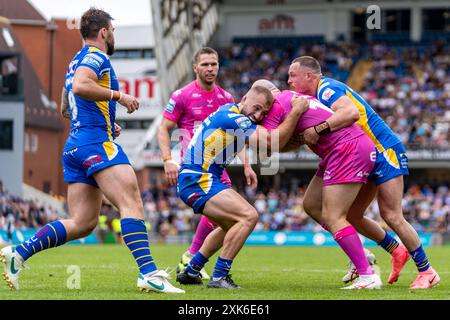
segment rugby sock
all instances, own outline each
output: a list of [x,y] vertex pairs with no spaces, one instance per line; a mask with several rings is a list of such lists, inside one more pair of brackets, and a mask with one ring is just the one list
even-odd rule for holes
[[46,249],[56,247],[61,245],[65,243],[67,235],[66,230],[63,224],[59,221],[54,221],[49,223],[43,227],[33,235],[30,239],[23,242],[15,248],[23,259],[25,261],[38,252]]
[[210,232],[214,230],[215,226],[208,220],[208,218],[202,215],[198,225],[193,239],[191,245],[189,249],[189,253],[193,255],[195,255],[201,247],[205,239],[209,234]]
[[392,254],[393,252],[399,245],[398,241],[387,232],[386,231],[384,239],[380,242],[379,241],[378,245],[385,249],[388,253]]
[[350,225],[339,230],[334,234],[334,238],[353,263],[358,271],[359,275],[369,275],[374,273],[365,255],[363,247],[360,239],[356,231],[353,226]]
[[217,280],[228,275],[229,271],[230,271],[233,260],[225,259],[224,259],[219,256],[216,263],[213,274],[213,280]]
[[145,275],[152,272],[158,270],[152,258],[149,245],[147,229],[143,220],[131,218],[125,218],[121,220],[121,232],[125,243],[133,255],[139,268],[141,274]]
[[201,252],[197,252],[191,260],[186,268],[186,271],[189,275],[194,276],[198,276],[198,275],[200,271],[208,261],[208,259],[207,258],[203,256]]
[[413,259],[419,272],[422,272],[428,270],[430,266],[428,259],[425,252],[424,251],[422,245],[420,245],[416,250],[412,251],[409,252]]

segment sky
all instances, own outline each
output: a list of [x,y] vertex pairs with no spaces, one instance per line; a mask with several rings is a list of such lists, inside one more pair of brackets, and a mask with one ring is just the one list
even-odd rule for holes
[[105,10],[114,18],[113,22],[115,26],[136,25],[147,25],[151,24],[151,15],[150,0],[28,0],[46,19],[55,18],[80,18],[83,13],[92,6]]

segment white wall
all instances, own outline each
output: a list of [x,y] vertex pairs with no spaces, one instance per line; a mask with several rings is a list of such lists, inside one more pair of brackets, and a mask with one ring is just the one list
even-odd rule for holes
[[13,120],[13,150],[0,150],[0,179],[10,194],[22,196],[23,190],[22,186],[23,178],[23,162],[24,148],[23,144],[24,136],[24,104],[22,101],[18,102],[10,102],[0,101],[0,120]]

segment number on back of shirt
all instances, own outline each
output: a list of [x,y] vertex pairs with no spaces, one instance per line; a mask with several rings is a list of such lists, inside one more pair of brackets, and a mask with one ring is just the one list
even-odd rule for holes
[[74,121],[77,119],[78,111],[76,104],[75,95],[74,97],[73,91],[69,91],[68,97],[70,110],[71,112],[73,122]]

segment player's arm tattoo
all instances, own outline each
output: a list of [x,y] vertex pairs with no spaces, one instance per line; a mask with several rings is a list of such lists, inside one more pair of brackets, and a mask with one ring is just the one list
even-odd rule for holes
[[64,87],[62,91],[61,104],[61,112],[63,117],[69,119],[70,119],[69,103],[67,95],[65,88]]

